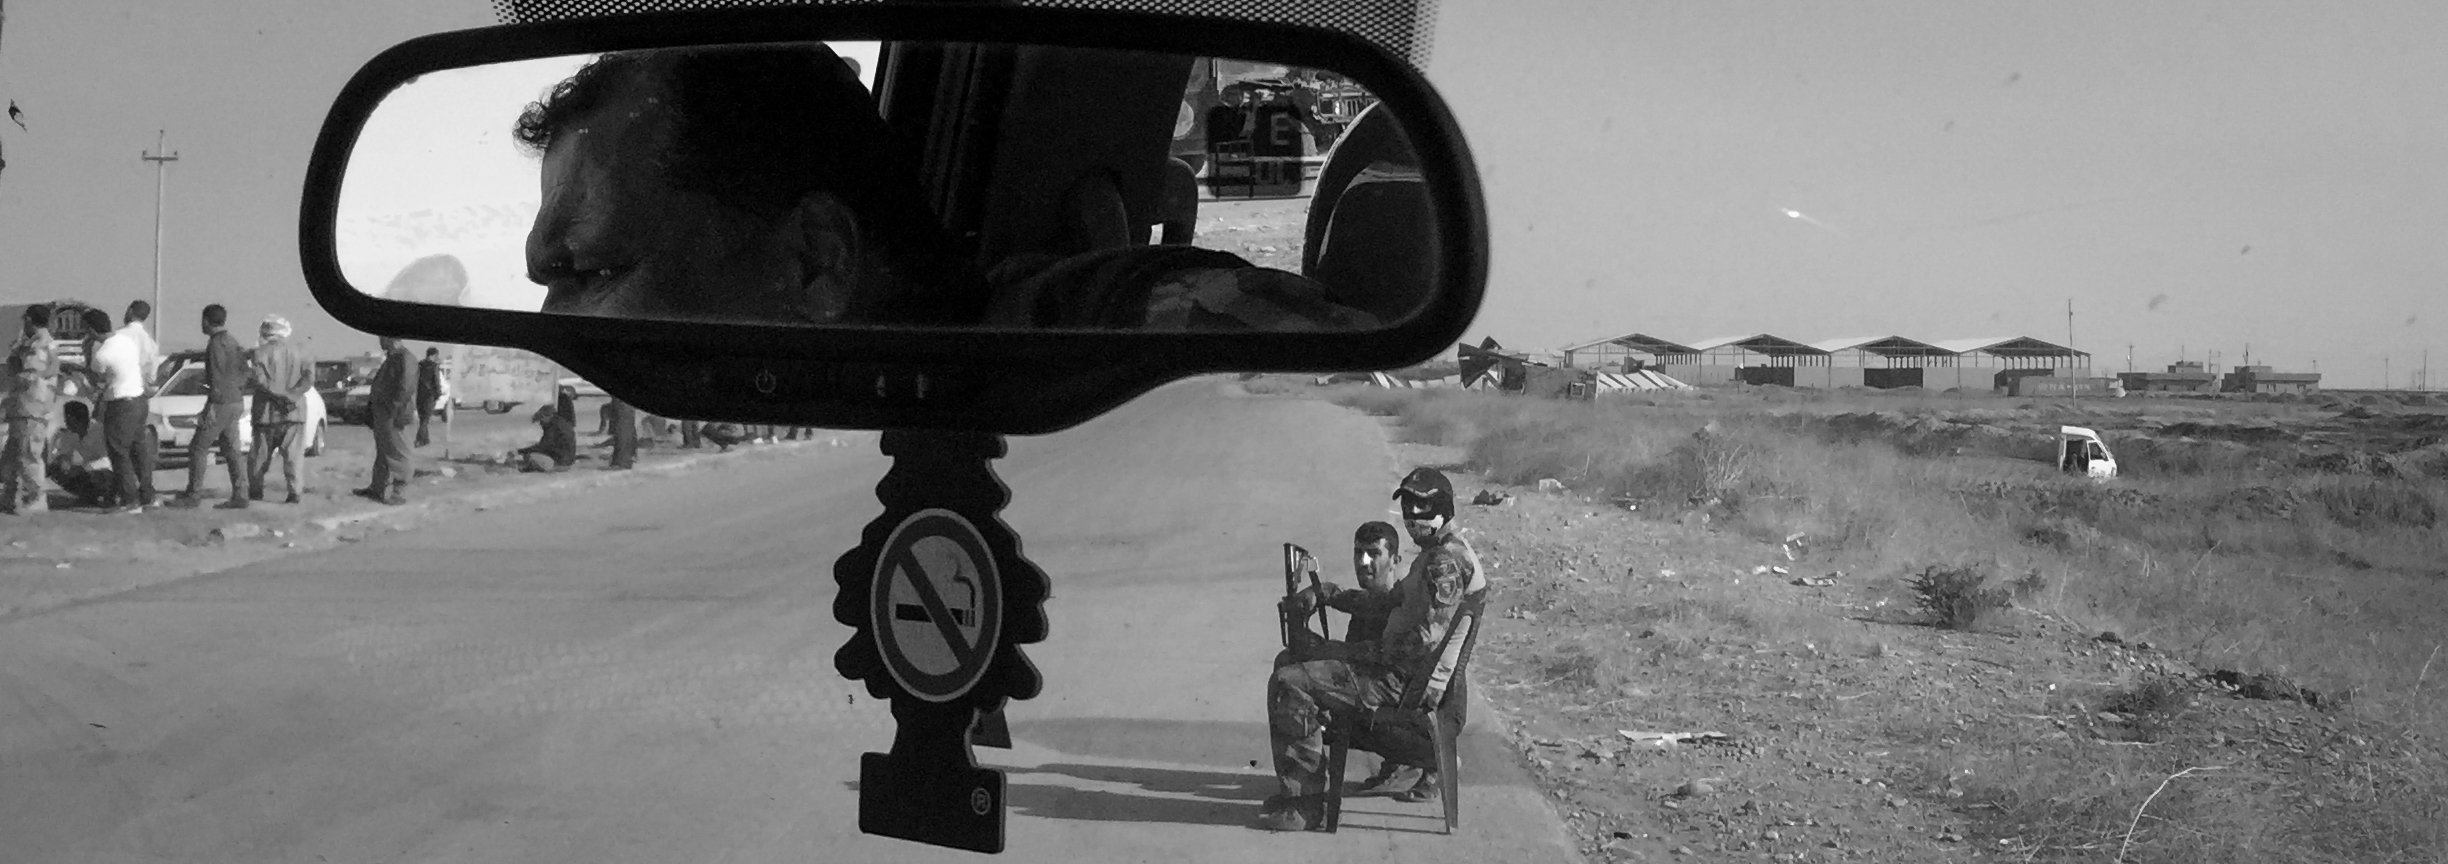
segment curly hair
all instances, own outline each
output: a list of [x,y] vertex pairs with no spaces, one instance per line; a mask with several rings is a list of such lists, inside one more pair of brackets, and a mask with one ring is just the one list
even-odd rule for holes
[[[815,192],[829,193],[851,209],[893,253],[903,275],[941,286],[957,283],[962,275],[951,265],[967,261],[927,202],[915,170],[878,113],[878,107],[851,67],[822,43],[632,51],[601,55],[524,109],[512,128],[513,140],[531,154],[542,156],[557,138],[622,90],[642,87],[674,103],[671,146],[655,160],[668,179],[683,188],[706,194],[755,217],[779,218]],[[920,290],[902,302],[934,305],[933,291]]]
[[676,102],[673,146],[660,161],[674,181],[767,216],[788,209],[811,191],[831,192],[862,212],[904,209],[917,193],[914,177],[904,170],[872,98],[839,56],[820,43],[619,52],[603,55],[560,83],[521,114],[514,125],[513,138],[532,154],[543,155],[557,136],[619,91],[646,85]]

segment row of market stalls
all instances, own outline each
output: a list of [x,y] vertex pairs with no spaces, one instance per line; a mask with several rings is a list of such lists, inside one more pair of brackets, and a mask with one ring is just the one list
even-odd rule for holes
[[1986,337],[1925,341],[1900,336],[1852,337],[1805,342],[1769,334],[1712,338],[1685,343],[1636,332],[1561,348],[1564,368],[1609,371],[1656,370],[1693,385],[1770,384],[1797,387],[1843,387],[1955,389],[2017,389],[2022,378],[2056,379],[2048,384],[2080,388],[2089,385],[2092,359],[2089,353],[2031,337]]

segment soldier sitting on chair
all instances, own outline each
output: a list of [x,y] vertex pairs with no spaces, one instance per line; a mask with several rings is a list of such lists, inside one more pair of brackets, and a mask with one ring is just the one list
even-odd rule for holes
[[[1395,701],[1414,676],[1427,673],[1455,611],[1467,593],[1485,589],[1485,581],[1471,551],[1452,534],[1452,489],[1441,473],[1423,467],[1409,475],[1394,496],[1401,501],[1406,527],[1422,547],[1408,577],[1397,586],[1398,601],[1378,642],[1348,643],[1343,657],[1305,661],[1275,669],[1268,684],[1270,740],[1281,791],[1263,804],[1259,825],[1270,830],[1310,830],[1322,825],[1327,784],[1323,726],[1331,722],[1347,738],[1357,737],[1359,722],[1376,708]],[[1433,796],[1431,781],[1423,778],[1421,801]]]
[[[1357,587],[1347,589],[1330,582],[1303,589],[1279,602],[1279,610],[1303,622],[1291,632],[1292,645],[1279,652],[1273,664],[1276,669],[1312,660],[1346,658],[1352,646],[1381,641],[1387,619],[1400,603],[1398,574],[1402,561],[1402,535],[1388,522],[1374,521],[1364,524],[1355,532],[1353,558]],[[1381,762],[1380,770],[1353,792],[1360,796],[1404,794],[1417,785],[1423,770],[1388,759]],[[1345,638],[1341,641],[1327,640],[1315,632],[1304,620],[1320,603],[1349,615]]]

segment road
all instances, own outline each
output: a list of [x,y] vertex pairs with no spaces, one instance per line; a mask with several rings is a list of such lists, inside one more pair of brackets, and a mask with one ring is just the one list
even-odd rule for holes
[[[730,463],[600,495],[506,507],[0,623],[0,859],[10,862],[701,861],[949,861],[977,856],[858,834],[855,825],[857,755],[890,746],[890,715],[832,669],[832,653],[853,631],[831,620],[831,564],[878,511],[872,490],[887,461],[868,447],[811,448],[802,459]],[[1556,819],[1479,709],[1463,753],[1463,828],[1443,837],[1431,806],[1354,799],[1341,834],[1269,834],[1246,827],[1274,783],[1268,772],[1261,682],[1276,645],[1281,541],[1337,550],[1358,521],[1383,517],[1395,471],[1373,420],[1316,401],[1243,397],[1209,378],[1167,387],[1083,428],[1014,442],[1000,470],[1015,496],[1005,518],[1053,581],[1050,640],[1026,648],[1048,682],[1041,697],[1011,705],[1014,750],[979,749],[981,763],[1010,770],[1010,861],[1530,861],[1574,858]]]

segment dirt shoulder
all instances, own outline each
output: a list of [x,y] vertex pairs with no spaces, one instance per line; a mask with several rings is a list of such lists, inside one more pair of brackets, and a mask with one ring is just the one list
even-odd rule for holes
[[2305,694],[2276,679],[2221,682],[2165,650],[2038,610],[2036,580],[1969,631],[1933,627],[1903,573],[1844,573],[1813,557],[1807,537],[1780,543],[1713,523],[1699,511],[1653,514],[1563,488],[1489,483],[1456,448],[1415,444],[1392,417],[1382,417],[1399,466],[1443,465],[1464,503],[1483,492],[1504,504],[1463,504],[1458,520],[1491,570],[1495,593],[1473,679],[1588,860],[1937,861],[1972,859],[2036,861],[2401,860],[2402,851],[2435,847],[2407,807],[2441,810],[2429,824],[2448,825],[2436,789],[2442,752],[2434,741],[2360,713],[2339,694]]
[[[368,455],[340,449],[308,461],[306,490],[299,505],[280,504],[282,486],[276,477],[268,485],[269,500],[243,510],[164,507],[133,515],[110,515],[80,508],[0,518],[0,618],[39,612],[148,586],[219,571],[286,554],[360,541],[372,533],[408,529],[427,521],[524,502],[646,482],[672,471],[697,470],[731,461],[777,459],[809,447],[853,446],[872,438],[872,433],[820,431],[815,439],[743,445],[727,453],[671,447],[641,449],[636,469],[615,472],[604,467],[605,448],[590,448],[569,472],[525,475],[500,460],[490,440],[464,440],[453,458],[420,457],[406,505],[388,506],[357,497],[348,490],[363,484]],[[216,469],[207,485],[207,503],[227,496],[226,476]],[[158,475],[166,485],[176,471]]]

